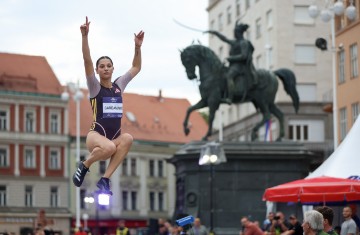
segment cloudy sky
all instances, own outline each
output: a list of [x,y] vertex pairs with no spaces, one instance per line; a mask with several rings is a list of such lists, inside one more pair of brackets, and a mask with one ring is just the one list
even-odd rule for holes
[[142,49],[143,61],[143,67],[141,72],[128,86],[126,91],[149,95],[157,95],[160,88],[164,96],[170,97],[187,98],[192,104],[200,99],[197,83],[187,79],[184,68],[181,64],[179,50],[191,44],[193,40],[199,40],[203,45],[208,45],[208,39],[207,35],[184,28],[175,23],[173,19],[191,27],[205,30],[208,26],[206,8],[209,0],[57,0],[1,0],[0,9],[0,26],[1,30],[0,45],[0,52],[14,53],[45,56],[58,78],[62,84],[79,79],[82,87],[86,87],[84,80],[84,73],[81,50],[81,36],[79,27],[85,20],[85,15],[91,20],[89,39],[91,54],[94,61],[100,56],[107,55],[111,57],[114,62],[114,76],[121,75],[130,68],[133,56],[133,34],[141,30],[145,31],[145,37]]

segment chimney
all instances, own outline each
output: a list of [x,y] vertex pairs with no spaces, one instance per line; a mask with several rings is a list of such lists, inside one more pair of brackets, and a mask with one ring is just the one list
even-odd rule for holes
[[159,91],[158,99],[160,102],[164,102],[164,100],[162,95],[162,91],[160,88]]

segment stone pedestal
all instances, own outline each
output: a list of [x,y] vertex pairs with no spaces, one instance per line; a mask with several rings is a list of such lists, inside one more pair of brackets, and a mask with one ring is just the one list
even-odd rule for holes
[[[210,197],[213,201],[213,229],[218,234],[238,234],[241,227],[240,222],[241,216],[249,216],[252,221],[258,220],[261,226],[266,216],[266,203],[261,199],[266,188],[306,177],[313,166],[321,163],[322,159],[306,149],[303,145],[292,142],[271,143],[265,142],[254,143],[234,142],[222,143],[227,159],[226,163],[212,166],[213,174],[213,189],[210,193],[211,166],[199,166],[200,149],[207,142],[192,142],[182,147],[169,161],[176,166],[176,201],[174,218],[187,214],[202,218],[202,224],[210,229],[211,208]],[[288,216],[292,213],[297,213],[302,218],[300,205],[290,205],[277,203],[277,210],[281,210]]]

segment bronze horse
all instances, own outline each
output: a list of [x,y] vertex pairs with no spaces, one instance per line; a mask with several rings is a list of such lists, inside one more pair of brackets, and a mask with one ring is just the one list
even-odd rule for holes
[[[216,111],[223,102],[227,87],[225,76],[227,68],[210,48],[200,45],[190,45],[181,51],[181,60],[186,70],[187,76],[190,80],[198,78],[195,72],[196,65],[199,69],[199,77],[200,83],[199,87],[201,98],[199,102],[188,108],[183,125],[185,134],[188,135],[190,131],[188,127],[188,120],[191,112],[205,107],[209,107],[209,124],[208,131],[202,140],[207,140],[212,133],[212,124]],[[270,119],[272,114],[279,120],[280,128],[279,136],[276,140],[280,141],[284,136],[284,121],[282,111],[278,108],[274,102],[278,86],[278,81],[276,76],[280,78],[288,95],[291,97],[296,112],[298,111],[299,105],[299,97],[296,88],[296,78],[294,74],[291,70],[283,68],[272,72],[264,69],[257,69],[256,72],[258,78],[258,82],[254,88],[246,92],[244,81],[239,81],[235,84],[237,90],[232,103],[252,102],[257,110],[260,110],[263,116],[262,120],[252,128],[251,139],[255,141],[258,137],[258,129]]]

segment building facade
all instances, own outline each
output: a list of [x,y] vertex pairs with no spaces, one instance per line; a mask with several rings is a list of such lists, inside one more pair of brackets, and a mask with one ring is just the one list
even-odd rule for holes
[[0,232],[12,232],[16,234],[27,234],[38,226],[37,214],[42,210],[47,214],[47,227],[56,231],[60,231],[64,234],[69,234],[70,221],[68,185],[68,159],[66,149],[68,142],[68,137],[65,133],[64,121],[67,104],[61,101],[60,95],[62,91],[61,86],[44,57],[0,53],[0,194]]
[[[223,34],[230,39],[234,38],[234,29],[236,22],[246,23],[250,26],[245,35],[254,45],[253,62],[256,67],[274,70],[281,68],[289,68],[295,73],[297,81],[297,88],[300,98],[300,107],[297,116],[293,110],[288,110],[285,126],[285,135],[287,139],[295,139],[291,136],[304,136],[296,139],[304,142],[324,144],[332,149],[333,135],[332,131],[326,131],[333,126],[327,124],[332,122],[332,115],[322,115],[322,107],[332,102],[332,87],[331,52],[327,51],[320,51],[315,45],[315,40],[320,37],[329,38],[330,24],[324,23],[319,19],[312,19],[308,13],[309,2],[298,0],[271,0],[267,1],[259,0],[210,0],[207,9],[209,13],[209,27]],[[250,140],[251,130],[255,123],[261,120],[252,104],[234,104],[230,106],[222,105],[217,113],[214,125],[219,130],[219,115],[222,114],[222,122],[225,127],[248,119],[249,115],[256,119],[251,122],[243,122],[236,139],[223,137],[227,140]],[[230,47],[214,36],[209,36],[209,45],[225,63]],[[286,93],[280,81],[275,103],[291,103],[291,99]],[[276,119],[272,119],[271,129],[273,134],[272,139],[276,139],[278,131],[278,123]],[[321,138],[313,138],[308,133],[319,132],[324,133]],[[260,140],[264,140],[263,136],[266,132],[265,124],[260,130]],[[315,116],[309,111],[319,107],[319,116]]]
[[337,97],[338,131],[338,136],[339,144],[343,140],[355,121],[359,114],[359,104],[360,100],[359,91],[360,84],[359,77],[359,49],[360,27],[360,19],[359,21],[360,9],[359,7],[360,1],[356,0],[354,5],[356,8],[357,15],[355,20],[349,20],[346,15],[344,15],[335,19],[335,24],[337,57],[337,66],[336,70],[337,72],[336,76],[337,80]]

